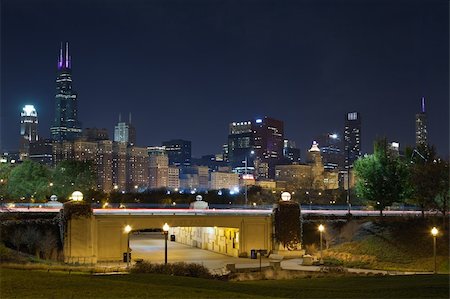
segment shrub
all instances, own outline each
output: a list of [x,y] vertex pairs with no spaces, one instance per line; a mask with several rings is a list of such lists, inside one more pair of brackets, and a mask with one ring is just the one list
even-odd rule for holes
[[144,261],[136,264],[131,270],[131,273],[143,273],[162,274],[179,276],[183,276],[201,278],[213,278],[214,276],[210,273],[208,269],[202,265],[194,263],[187,263],[183,262],[164,264],[153,264],[149,262]]
[[76,217],[88,217],[92,216],[93,212],[91,208],[90,204],[89,204],[82,202],[67,202],[65,203],[64,204],[64,208],[63,213],[64,211],[64,217],[66,221]]

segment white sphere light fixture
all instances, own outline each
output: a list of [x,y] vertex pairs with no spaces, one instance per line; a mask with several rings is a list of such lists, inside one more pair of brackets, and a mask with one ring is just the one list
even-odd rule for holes
[[83,199],[83,194],[79,191],[74,191],[71,196],[72,200],[75,201],[82,201]]
[[291,197],[291,194],[288,192],[283,192],[281,195],[282,202],[283,201],[290,201]]

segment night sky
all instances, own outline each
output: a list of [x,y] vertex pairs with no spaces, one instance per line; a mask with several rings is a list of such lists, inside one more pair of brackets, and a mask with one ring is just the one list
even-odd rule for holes
[[131,111],[132,121],[137,130],[137,144],[141,146],[160,145],[162,141],[177,138],[191,140],[194,156],[221,152],[221,144],[226,143],[229,122],[248,120],[267,115],[285,121],[285,137],[295,141],[304,153],[317,135],[329,132],[343,133],[345,113],[352,110],[362,112],[362,152],[372,152],[373,139],[384,135],[391,141],[399,141],[402,148],[414,144],[415,115],[420,109],[420,97],[425,96],[427,103],[429,142],[436,145],[441,155],[448,156],[449,116],[449,5],[446,1],[241,1],[191,0],[129,1],[41,1],[1,0],[1,149],[6,150],[18,149],[21,106],[34,103],[39,115],[39,135],[50,138],[50,128],[55,112],[54,104],[57,57],[61,41],[69,41],[72,57],[74,88],[78,93],[79,117],[83,127],[108,128],[111,137],[120,112],[123,120]]

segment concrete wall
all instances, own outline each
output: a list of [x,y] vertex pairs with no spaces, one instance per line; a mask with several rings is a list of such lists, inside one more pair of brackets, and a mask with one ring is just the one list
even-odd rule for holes
[[[272,249],[272,217],[265,215],[258,216],[254,215],[249,216],[237,215],[172,215],[95,215],[89,218],[72,219],[68,223],[64,247],[65,260],[69,262],[92,263],[99,261],[122,261],[123,253],[127,251],[127,235],[124,231],[125,225],[129,225],[135,230],[154,228],[161,228],[167,222],[172,228],[181,227],[186,241],[188,243],[187,234],[193,233],[196,241],[202,243],[202,248],[236,256],[245,252],[250,255],[250,249]],[[216,230],[212,236],[202,236],[203,232],[210,232],[206,229],[199,229],[208,227]],[[198,228],[194,231],[187,229],[192,227]]]

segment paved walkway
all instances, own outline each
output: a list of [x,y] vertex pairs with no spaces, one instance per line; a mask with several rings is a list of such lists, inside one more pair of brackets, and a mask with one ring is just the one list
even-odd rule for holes
[[[224,273],[227,264],[235,264],[236,269],[258,269],[260,265],[259,257],[256,259],[231,257],[218,253],[189,246],[175,242],[168,241],[168,263],[179,262],[197,263],[203,265],[212,271],[218,273]],[[132,260],[141,259],[155,263],[163,263],[165,246],[163,236],[157,234],[155,235],[134,235],[130,237],[130,246],[132,250]],[[321,266],[306,266],[302,265],[302,258],[289,259],[282,260],[280,264],[282,270],[291,270],[313,272],[321,272]],[[426,274],[432,274],[432,272],[413,272],[391,271],[350,268],[345,268],[349,273],[372,274],[397,275]],[[96,266],[103,267],[109,267],[126,268],[126,263],[100,263]],[[261,267],[269,267],[272,260],[264,256],[261,260]]]

